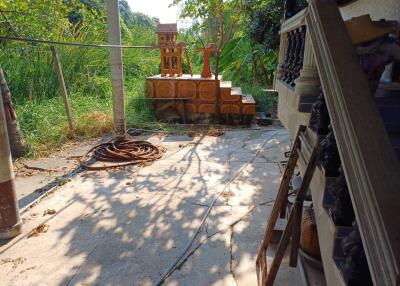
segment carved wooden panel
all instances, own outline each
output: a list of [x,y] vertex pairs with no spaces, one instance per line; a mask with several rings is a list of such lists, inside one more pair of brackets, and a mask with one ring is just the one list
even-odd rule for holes
[[224,114],[240,114],[241,112],[241,108],[239,104],[222,104],[221,107],[221,113]]
[[241,96],[239,95],[231,95],[232,91],[232,89],[230,88],[222,88],[221,91],[221,101],[224,102],[240,102],[241,98]]
[[[186,113],[216,113],[216,82],[213,80],[198,78],[163,78],[159,76],[149,77],[146,83],[148,97],[165,98],[171,98],[171,102],[166,102],[152,103],[156,106],[163,106],[172,102],[173,107],[178,113],[182,114],[182,102],[172,99],[175,98],[189,98],[185,101]],[[253,115],[255,114],[255,104],[254,100],[251,96],[243,95],[240,88],[232,88],[230,83],[222,83],[221,89],[221,93],[220,109],[221,113],[229,114],[241,114],[242,112]],[[247,107],[243,110],[243,104]]]
[[202,101],[207,102],[211,102],[209,103],[215,102],[216,85],[215,81],[201,81],[199,84],[199,99]]
[[175,86],[174,81],[170,80],[157,80],[156,83],[156,97],[165,98],[171,98],[175,97]]
[[215,111],[215,104],[205,103],[201,103],[200,105],[199,103],[198,109],[199,107],[198,112],[201,113],[214,113]]
[[256,109],[255,105],[249,104],[245,104],[244,106],[243,104],[243,109],[242,113],[244,114],[251,115],[255,115],[256,113]]
[[[185,104],[186,112],[189,113],[196,113],[197,111],[197,105],[194,103],[187,103]],[[178,112],[182,112],[182,104],[178,103],[177,102],[176,107],[178,111]]]
[[195,100],[196,98],[196,82],[188,80],[186,81],[178,81],[178,97],[186,98],[190,98],[191,100]]
[[188,103],[187,102],[186,107],[187,112],[196,113],[197,111],[197,107],[195,103]]
[[154,92],[153,81],[147,80],[146,83],[146,87],[147,95],[150,99],[151,98],[155,95],[153,94]]

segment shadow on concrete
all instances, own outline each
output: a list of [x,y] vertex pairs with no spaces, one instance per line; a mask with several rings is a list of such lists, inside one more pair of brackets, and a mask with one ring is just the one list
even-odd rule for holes
[[[0,258],[4,258],[9,250],[15,254],[29,248],[25,253],[21,253],[34,267],[27,275],[14,273],[9,277],[10,281],[23,281],[23,277],[27,277],[30,283],[42,282],[46,285],[153,285],[181,253],[199,226],[202,217],[213,199],[235,173],[251,159],[260,147],[264,145],[263,150],[253,163],[248,165],[218,201],[191,250],[191,255],[179,269],[165,281],[165,285],[250,285],[255,283],[255,259],[258,248],[280,179],[280,173],[277,164],[289,147],[288,135],[282,130],[262,130],[229,132],[221,137],[203,137],[174,136],[162,138],[155,136],[141,136],[138,140],[147,139],[168,149],[163,159],[144,167],[130,167],[125,169],[82,173],[50,197],[28,212],[31,216],[36,207],[41,211],[52,205],[59,209],[54,217],[33,218],[31,226],[43,221],[50,225],[49,232],[27,240],[26,236],[3,246]],[[278,277],[282,283],[276,285],[287,285],[296,280],[291,270],[284,269]]]

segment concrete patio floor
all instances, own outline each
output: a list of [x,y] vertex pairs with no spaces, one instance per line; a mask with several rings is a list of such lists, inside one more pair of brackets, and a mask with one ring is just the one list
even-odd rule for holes
[[[1,285],[153,285],[181,253],[197,229],[208,206],[229,180],[263,146],[262,150],[255,160],[245,168],[218,200],[200,234],[192,246],[189,258],[166,280],[164,285],[257,285],[255,266],[256,255],[280,180],[281,174],[278,162],[285,159],[282,152],[289,150],[290,141],[286,130],[274,127],[269,129],[228,131],[221,137],[200,136],[192,138],[188,136],[139,136],[134,139],[144,139],[167,148],[167,152],[162,159],[144,167],[131,167],[124,169],[81,173],[22,215],[24,223],[24,233],[11,241],[0,242],[0,269]],[[274,285],[301,285],[300,276],[297,269],[289,268],[285,259]],[[30,231],[42,223],[48,226],[48,231],[28,238]],[[57,213],[44,215],[48,209],[54,209]]]

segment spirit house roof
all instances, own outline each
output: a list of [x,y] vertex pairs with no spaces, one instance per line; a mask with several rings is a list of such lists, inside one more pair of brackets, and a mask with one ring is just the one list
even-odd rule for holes
[[157,33],[176,33],[178,32],[177,23],[170,23],[168,24],[158,24],[157,29]]

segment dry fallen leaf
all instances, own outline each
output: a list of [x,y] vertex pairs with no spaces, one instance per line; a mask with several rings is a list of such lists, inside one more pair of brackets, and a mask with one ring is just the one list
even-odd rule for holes
[[225,198],[230,198],[234,196],[233,192],[229,191],[226,191],[221,194],[221,196]]
[[44,224],[41,224],[35,228],[29,233],[27,237],[29,238],[31,237],[35,237],[39,236],[40,233],[46,233],[48,231],[49,227],[49,225],[42,223]]
[[48,209],[44,211],[43,216],[48,215],[52,215],[56,213],[56,210],[54,209]]

